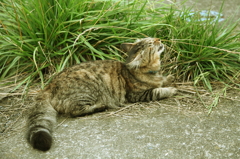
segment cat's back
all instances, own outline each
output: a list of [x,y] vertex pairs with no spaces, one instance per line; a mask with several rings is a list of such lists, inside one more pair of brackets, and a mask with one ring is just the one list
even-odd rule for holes
[[68,68],[59,73],[54,79],[65,78],[73,78],[82,77],[89,78],[92,76],[99,76],[109,74],[113,75],[115,72],[119,74],[124,66],[124,64],[118,61],[108,60],[95,60],[97,61],[93,61],[83,62],[81,63]]
[[[43,90],[44,94],[47,94],[49,99],[51,99],[51,103],[58,112],[64,112],[66,106],[70,105],[72,99],[79,99],[90,100],[90,99],[94,101],[99,98],[100,93],[103,98],[105,99],[101,99],[101,102],[106,104],[109,103],[114,103],[117,101],[123,103],[125,99],[125,80],[122,75],[122,70],[126,66],[122,63],[117,61],[105,60],[100,61],[96,61],[84,62],[80,64],[75,65],[64,70],[55,76],[48,86]],[[66,102],[69,98],[69,102],[67,104]],[[61,109],[64,108],[64,110]]]
[[48,90],[54,94],[59,90],[81,89],[82,86],[87,87],[99,88],[101,85],[104,86],[116,85],[119,82],[124,82],[123,78],[121,76],[123,68],[124,70],[126,66],[122,63],[118,61],[108,60],[97,60],[95,61],[83,62],[74,66],[67,68],[61,72],[56,75],[45,89],[46,92]]

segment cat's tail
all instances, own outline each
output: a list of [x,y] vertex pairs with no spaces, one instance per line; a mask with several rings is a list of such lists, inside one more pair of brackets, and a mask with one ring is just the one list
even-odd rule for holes
[[28,126],[27,139],[32,146],[34,148],[42,151],[46,151],[49,150],[52,144],[52,134],[53,128],[56,122],[56,117],[57,113],[55,109],[48,103],[46,99],[41,99],[35,101],[34,105],[30,111],[28,118],[27,125]]

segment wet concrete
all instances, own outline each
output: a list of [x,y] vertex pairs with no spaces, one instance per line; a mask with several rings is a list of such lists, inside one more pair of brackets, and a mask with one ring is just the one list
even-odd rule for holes
[[[238,0],[164,0],[164,2],[169,4],[174,3],[180,8],[187,8],[192,7],[192,10],[197,11],[209,10],[217,12],[221,12],[223,14],[223,18],[226,19],[222,22],[224,23],[226,22],[230,24],[236,22],[240,17],[240,1]],[[240,30],[240,21],[237,26],[237,29]],[[153,2],[157,2],[158,1],[152,0]]]
[[[182,7],[183,6],[188,6],[186,7],[193,6],[193,9],[198,11],[205,10],[210,10],[219,12],[222,8],[222,12],[223,14],[225,19],[233,18],[234,20],[235,21],[239,19],[240,17],[240,1],[238,0],[230,0],[232,1],[226,0],[189,0],[185,2],[187,3],[183,3]],[[175,0],[175,2],[180,3],[184,2],[186,0]],[[223,3],[223,7],[222,5]]]

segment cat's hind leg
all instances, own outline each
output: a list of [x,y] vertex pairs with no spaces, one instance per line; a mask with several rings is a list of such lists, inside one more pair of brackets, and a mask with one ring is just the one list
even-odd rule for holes
[[93,114],[91,113],[102,111],[106,109],[106,106],[104,104],[100,103],[95,103],[97,104],[90,105],[86,104],[88,105],[76,105],[69,114],[73,117],[82,116],[88,114]]

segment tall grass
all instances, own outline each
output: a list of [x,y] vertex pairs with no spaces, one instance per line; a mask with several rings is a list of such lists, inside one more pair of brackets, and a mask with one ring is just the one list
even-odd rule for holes
[[74,64],[89,60],[106,59],[122,60],[126,55],[119,49],[119,45],[124,42],[130,42],[137,38],[142,38],[147,36],[160,38],[175,52],[170,58],[175,59],[175,62],[167,63],[163,66],[167,69],[172,67],[171,72],[176,74],[180,80],[194,80],[196,84],[202,82],[211,90],[210,80],[229,81],[234,82],[235,78],[239,77],[240,63],[240,51],[239,32],[235,33],[234,29],[237,24],[228,24],[227,20],[224,24],[219,25],[217,21],[213,23],[210,19],[206,21],[197,21],[199,15],[189,16],[190,9],[185,9],[181,10],[175,6],[172,6],[160,3],[160,7],[156,7],[147,0],[134,0],[130,1],[112,0],[108,1],[104,0],[73,0],[69,1],[61,0],[50,0],[46,1],[38,0],[4,0],[1,2],[0,21],[0,80],[18,74],[26,74],[26,77],[22,80],[20,84],[31,84],[33,80],[40,79],[43,87],[48,80],[50,75]]
[[1,56],[0,60],[1,64],[1,79],[17,74],[28,73],[28,80],[32,80],[39,76],[43,85],[44,81],[44,74],[58,72],[69,66],[82,61],[101,59],[113,59],[122,60],[122,55],[117,46],[124,41],[137,34],[141,35],[140,31],[135,31],[135,29],[140,29],[148,24],[141,23],[141,27],[139,23],[144,21],[143,18],[144,12],[142,11],[146,3],[136,6],[137,2],[125,3],[121,3],[121,1],[102,1],[84,0],[80,1],[76,0],[69,1],[61,0],[51,0],[47,1],[37,0],[28,1],[16,0],[7,0],[2,3],[1,12]]
[[165,17],[163,23],[169,26],[161,26],[159,29],[160,35],[166,35],[164,38],[174,51],[176,55],[172,55],[176,58],[175,64],[171,63],[165,66],[170,68],[171,66],[175,68],[175,72],[179,79],[194,81],[195,85],[202,83],[211,91],[212,91],[211,81],[221,81],[229,84],[234,83],[239,80],[240,74],[240,32],[234,29],[238,26],[239,21],[232,23],[228,22],[232,19],[225,19],[225,21],[220,23],[218,20],[220,16],[216,19],[209,18],[204,21],[200,21],[201,15],[196,11],[194,15],[190,16],[193,11],[190,8],[179,10],[177,8],[171,7]]

